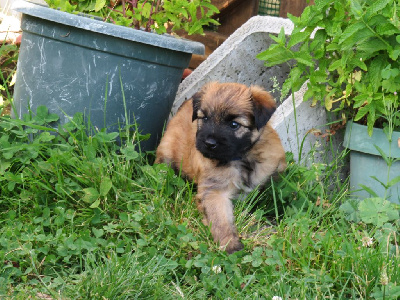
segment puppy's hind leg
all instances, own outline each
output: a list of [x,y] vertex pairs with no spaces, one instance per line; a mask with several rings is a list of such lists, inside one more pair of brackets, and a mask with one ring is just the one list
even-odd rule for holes
[[201,191],[201,187],[199,187],[197,196],[198,206],[199,210],[204,213],[206,222],[211,225],[211,232],[215,242],[219,242],[221,247],[223,247],[229,254],[243,249],[243,245],[240,241],[234,224],[233,207],[232,203],[230,199],[230,195],[227,191],[213,190]]

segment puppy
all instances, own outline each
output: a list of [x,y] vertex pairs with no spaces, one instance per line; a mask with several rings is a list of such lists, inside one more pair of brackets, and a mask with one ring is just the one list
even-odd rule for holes
[[271,175],[282,171],[286,168],[285,153],[278,135],[267,122],[271,117],[276,108],[275,102],[268,92],[257,86],[248,87],[241,84],[212,82],[207,84],[189,100],[183,103],[174,117],[170,120],[156,153],[156,163],[166,163],[197,184],[197,191],[196,200],[198,208],[204,215],[204,223],[211,226],[211,232],[213,237],[229,254],[242,249],[243,245],[240,241],[234,222],[232,199],[242,191],[246,193],[267,182]]

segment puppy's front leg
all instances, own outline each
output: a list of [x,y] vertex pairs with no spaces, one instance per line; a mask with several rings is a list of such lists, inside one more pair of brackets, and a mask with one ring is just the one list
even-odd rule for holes
[[243,244],[240,242],[234,222],[233,210],[233,206],[230,199],[230,192],[219,190],[202,190],[201,186],[198,186],[197,202],[199,210],[205,214],[205,225],[211,224],[211,232],[215,242],[219,242],[221,247],[225,247],[225,249],[229,254],[243,249]]

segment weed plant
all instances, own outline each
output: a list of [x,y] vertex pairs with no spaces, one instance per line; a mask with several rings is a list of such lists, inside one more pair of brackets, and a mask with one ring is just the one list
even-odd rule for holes
[[12,44],[8,44],[4,40],[0,47],[0,116],[9,112],[10,103],[10,99],[12,99],[12,95],[13,81],[19,52],[17,46]]
[[220,250],[213,241],[208,228],[202,225],[200,216],[192,199],[195,191],[191,183],[183,180],[165,165],[152,165],[152,153],[141,153],[138,143],[141,138],[135,131],[123,130],[116,133],[88,130],[81,114],[75,115],[68,123],[55,129],[51,126],[59,117],[49,113],[45,107],[39,107],[37,111],[20,120],[2,116],[0,123],[0,292],[1,298],[66,299],[270,299],[275,296],[285,299],[397,299],[400,295],[399,217],[397,208],[387,201],[359,204],[348,200],[347,185],[340,182],[336,174],[341,157],[328,164],[295,162],[288,152],[288,170],[262,192],[255,191],[244,200],[235,202],[236,223],[245,245],[245,250],[229,255]]

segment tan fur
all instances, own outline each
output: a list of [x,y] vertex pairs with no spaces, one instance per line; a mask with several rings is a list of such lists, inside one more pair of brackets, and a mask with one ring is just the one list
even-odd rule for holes
[[[197,119],[192,122],[193,108],[193,100],[191,99],[183,104],[176,114],[170,121],[156,153],[156,163],[165,163],[170,164],[181,171],[185,176],[197,183],[197,192],[196,199],[198,208],[205,216],[204,224],[211,224],[211,232],[215,240],[230,253],[240,250],[243,246],[240,241],[234,223],[233,210],[231,199],[241,191],[248,192],[267,181],[271,175],[284,170],[286,166],[285,153],[278,135],[268,123],[259,130],[255,129],[251,131],[251,140],[254,144],[242,159],[232,161],[221,166],[216,160],[205,158],[196,148],[196,132],[201,126],[201,120]],[[228,113],[237,116],[238,122],[251,124],[254,119],[253,111],[254,107],[275,108],[275,103],[271,96],[261,88],[256,86],[248,87],[244,85],[233,83],[224,84],[213,82],[204,86],[200,92],[201,104],[198,114],[202,117],[203,112],[217,112],[216,120],[221,119]],[[243,160],[252,165],[251,172],[243,167]],[[238,130],[235,134],[239,137],[243,133]]]

